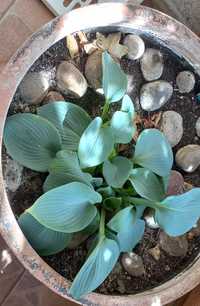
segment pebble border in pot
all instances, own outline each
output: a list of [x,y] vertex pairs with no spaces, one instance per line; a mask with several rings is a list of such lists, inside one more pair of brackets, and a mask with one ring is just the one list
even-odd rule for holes
[[[1,138],[8,108],[17,87],[30,67],[41,54],[57,41],[71,33],[80,30],[85,30],[93,28],[104,27],[108,31],[114,28],[123,32],[131,32],[134,30],[139,30],[146,33],[150,33],[156,36],[173,51],[182,56],[195,68],[197,73],[199,73],[199,67],[198,52],[200,45],[198,38],[189,30],[185,27],[171,18],[148,8],[142,7],[130,7],[120,4],[105,4],[99,6],[95,5],[90,7],[74,11],[63,17],[59,17],[44,27],[29,40],[24,45],[12,59],[6,67],[0,77],[1,109]],[[1,173],[1,202],[0,211],[1,215],[0,226],[1,232],[4,238],[26,268],[36,277],[54,291],[68,298],[68,293],[69,283],[49,267],[34,251],[30,246],[24,237],[19,227],[11,210],[6,194]],[[168,303],[195,287],[199,282],[200,267],[198,257],[195,262],[187,269],[168,282],[152,290],[130,296],[105,296],[97,294],[91,294],[87,296],[81,301],[83,305],[150,305],[157,300],[162,304]],[[107,14],[111,11],[115,11],[114,17]],[[102,14],[105,16],[103,21],[100,17]],[[82,21],[83,12],[85,17]]]

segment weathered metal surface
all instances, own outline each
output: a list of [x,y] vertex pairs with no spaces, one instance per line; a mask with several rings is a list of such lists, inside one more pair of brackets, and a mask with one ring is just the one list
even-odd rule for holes
[[161,0],[163,1],[157,0],[153,0],[153,5],[157,8],[175,18],[186,25],[195,32],[199,34],[200,34],[200,26],[199,28],[200,22],[200,1],[198,0]]
[[[27,40],[10,61],[0,76],[0,139],[2,148],[2,141],[3,129],[8,109],[17,88],[26,73],[39,56],[55,43],[66,36],[67,34],[82,30],[99,29],[106,31],[117,30],[115,31],[130,32],[137,31],[151,35],[180,56],[185,58],[195,69],[198,74],[200,74],[200,59],[199,55],[200,45],[199,39],[191,31],[181,24],[168,16],[146,7],[140,7],[128,6],[118,3],[116,4],[104,4],[91,6],[73,11],[66,15],[56,18]],[[55,292],[69,299],[68,290],[70,283],[66,279],[62,277],[46,264],[31,247],[22,233],[12,212],[6,193],[1,168],[0,173],[0,232],[3,236],[10,247],[21,262],[34,276]],[[168,303],[176,299],[191,290],[200,283],[200,259],[198,255],[194,262],[184,271],[172,279],[157,287],[139,294],[127,296],[108,296],[92,293],[85,297],[81,302],[82,305],[142,306],[163,305]]]

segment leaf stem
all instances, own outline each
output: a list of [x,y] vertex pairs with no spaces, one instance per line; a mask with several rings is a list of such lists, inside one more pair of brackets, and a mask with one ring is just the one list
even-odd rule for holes
[[125,199],[131,203],[131,204],[138,205],[142,205],[156,209],[154,208],[165,208],[161,203],[152,201],[146,199],[133,197],[126,197]]
[[100,238],[104,236],[105,236],[105,211],[103,207],[101,210],[101,216],[100,223],[99,234]]
[[110,106],[108,101],[106,101],[106,103],[104,105],[101,118],[102,118],[103,122],[106,120],[109,109],[109,105]]

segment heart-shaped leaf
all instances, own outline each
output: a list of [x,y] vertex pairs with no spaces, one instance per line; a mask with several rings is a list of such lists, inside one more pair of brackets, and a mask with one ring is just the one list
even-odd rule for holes
[[42,172],[46,172],[50,164],[54,158],[56,154],[61,148],[61,139],[59,134],[56,128],[47,120],[39,116],[32,114],[17,114],[7,118],[4,131],[4,143],[6,147],[8,154],[14,159],[24,166],[33,170]]
[[165,176],[169,175],[171,169],[173,164],[173,155],[171,147],[167,140],[164,136],[159,130],[155,129],[146,129],[139,136],[135,147],[134,162],[139,165],[152,171],[160,176]]
[[91,235],[95,233],[99,228],[100,220],[100,214],[97,210],[97,213],[95,217],[92,221],[87,227],[82,230],[82,234],[83,233],[87,235]]
[[90,255],[75,278],[73,282],[69,292],[73,298],[80,299],[80,297],[92,291],[98,287],[106,278],[112,270],[117,261],[120,254],[118,244],[113,240],[103,237],[99,242]]
[[167,192],[169,184],[169,180],[170,180],[171,173],[166,176],[161,177],[161,182],[162,182],[165,193]]
[[50,173],[46,179],[43,186],[44,191],[46,192],[54,188],[73,182],[81,182],[91,186],[91,184],[92,176],[86,173],[82,172],[77,155],[77,153],[63,150],[57,153],[56,157],[51,164],[49,168]]
[[156,210],[155,217],[156,221],[160,226],[168,235],[173,236],[177,236],[182,235],[191,229],[196,223],[200,217],[200,188],[195,188],[190,191],[184,194],[176,196],[172,196],[168,197],[163,201],[162,200],[161,205],[155,208]]
[[129,179],[131,182],[133,186],[136,191],[140,196],[153,201],[160,201],[164,198],[164,194],[165,194],[163,185],[159,178],[151,171],[147,169],[143,168],[136,168],[131,171],[131,173]]
[[117,156],[111,161],[108,160],[104,162],[103,167],[103,175],[108,185],[109,185],[115,188],[121,188],[128,179],[132,168],[132,164],[130,160],[126,158],[121,156]]
[[23,213],[20,217],[18,221],[21,228],[24,234],[34,249],[42,256],[47,256],[55,254],[61,251],[65,248],[66,248],[70,241],[72,237],[72,234],[64,233],[51,230],[45,227],[36,220],[31,214],[27,213]]
[[139,205],[135,207],[136,211],[136,218],[140,219],[141,218],[143,217],[144,212],[146,208],[146,206],[144,205],[140,205],[139,207]]
[[127,88],[127,83],[128,83],[126,74],[123,71],[119,65],[112,58],[107,52],[104,52],[102,56],[103,72],[103,88],[106,99],[109,103],[116,102],[122,99],[126,92]]
[[122,203],[122,198],[118,197],[108,197],[110,198],[106,198],[103,202],[103,207],[107,210],[112,212],[113,211],[120,209],[120,207]]
[[66,233],[71,233],[75,232],[80,231],[89,225],[97,214],[97,210],[94,204],[102,201],[101,195],[88,186],[82,183],[74,182],[69,184],[61,186],[51,190],[44,194],[36,201],[32,207],[26,210],[43,225],[50,229]]
[[115,195],[115,191],[109,186],[105,187],[102,187],[98,189],[97,188],[97,192],[101,194],[104,200],[105,199],[109,197],[114,197]]
[[103,179],[100,177],[94,177],[91,179],[91,183],[94,188],[100,188],[101,187],[103,183]]
[[54,124],[54,125],[59,131],[62,138],[62,148],[68,150],[77,151],[80,138],[86,128],[87,128],[91,121],[91,119],[84,109],[74,104],[68,102],[60,101],[56,101],[43,106],[37,109],[38,114],[43,117],[47,119]]
[[136,128],[133,121],[135,112],[134,111],[134,106],[132,101],[128,95],[125,95],[122,102],[122,106],[120,111],[116,111],[113,116],[111,120],[111,126],[113,133],[115,137],[115,142],[117,143],[121,143],[125,144],[130,142],[132,139],[136,130]]
[[145,226],[145,221],[141,220],[136,217],[136,213],[133,207],[129,206],[119,212],[111,219],[107,225],[111,229],[117,233],[117,237],[120,247],[120,251],[123,252],[131,252],[132,250],[141,239],[143,237]]
[[78,150],[78,154],[82,169],[83,168],[84,168],[96,166],[100,164],[105,161],[112,151],[114,146],[114,138],[110,127],[105,127],[104,128],[102,119],[100,117],[96,117],[90,124],[84,132],[82,136],[81,137]]

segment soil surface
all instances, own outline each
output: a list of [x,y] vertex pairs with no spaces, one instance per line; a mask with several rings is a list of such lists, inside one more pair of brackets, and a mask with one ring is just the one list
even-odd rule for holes
[[[157,245],[160,231],[146,228],[143,240],[139,243],[134,252],[141,256],[143,260],[145,269],[145,274],[141,277],[132,277],[118,264],[114,270],[97,291],[106,294],[115,294],[136,293],[157,286],[171,278],[189,265],[200,251],[200,236],[188,240],[189,244],[188,252],[185,257],[174,257],[170,256],[161,249],[161,255],[158,261],[150,255],[149,250]],[[172,83],[174,88],[173,98],[161,109],[162,112],[166,110],[174,110],[182,115],[184,123],[184,134],[180,143],[173,149],[175,154],[179,148],[189,144],[200,144],[200,139],[196,136],[195,125],[197,118],[200,117],[200,105],[196,99],[196,94],[200,92],[200,79],[196,76],[197,81],[194,91],[189,94],[180,94],[176,88],[175,81],[178,72],[186,69],[193,70],[186,62],[170,52],[168,49],[145,37],[146,46],[154,47],[161,50],[164,57],[165,68],[162,76],[162,80],[166,80]],[[141,110],[138,99],[141,86],[146,83],[142,76],[139,61],[132,61],[125,58],[120,63],[129,76],[129,85],[128,93],[132,98],[135,103],[136,110],[141,119],[138,123],[139,130],[149,127],[159,127],[159,123],[160,111],[148,113]],[[8,192],[12,207],[17,218],[25,209],[31,206],[34,202],[42,193],[42,184],[46,176],[24,168],[22,184],[15,193]],[[88,243],[87,241],[74,250],[67,249],[57,255],[44,258],[46,262],[67,279],[72,280],[84,262],[87,255],[87,249]],[[57,65],[63,60],[69,60],[69,55],[65,45],[65,39],[56,44],[42,55],[31,68],[31,71],[51,71],[52,77],[52,89],[57,90],[55,79],[55,73]],[[78,104],[85,108],[93,117],[99,112],[102,101],[100,97],[89,88],[87,94],[81,100],[73,100],[66,96],[65,99]],[[9,109],[9,115],[19,112],[35,112],[35,106],[31,106],[24,103],[21,99],[18,90]],[[185,181],[195,186],[200,186],[200,169],[191,174],[183,173]],[[85,56],[82,56],[79,69],[84,72]],[[5,149],[3,152],[3,157],[5,160],[6,154]]]

